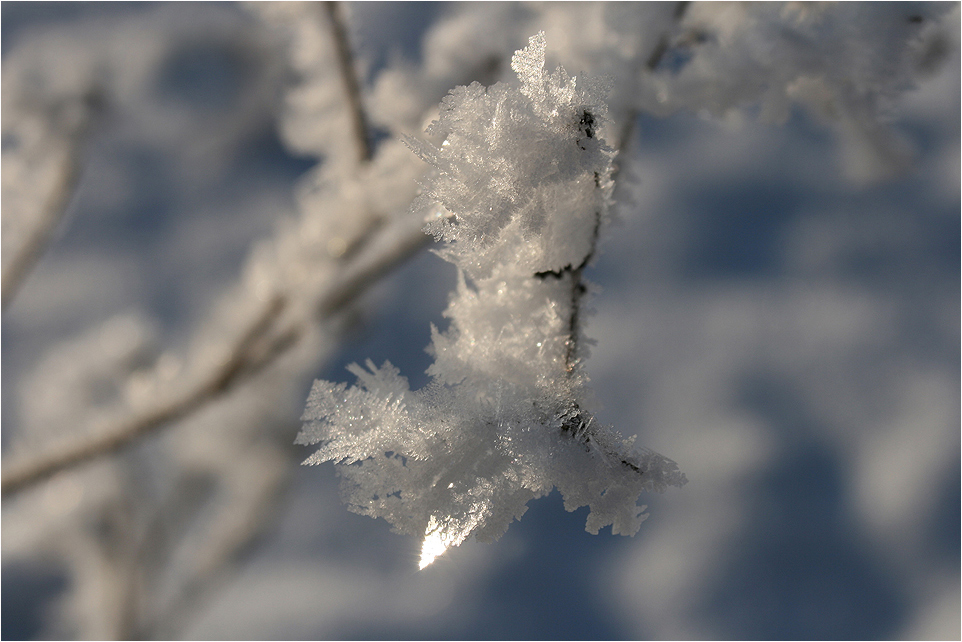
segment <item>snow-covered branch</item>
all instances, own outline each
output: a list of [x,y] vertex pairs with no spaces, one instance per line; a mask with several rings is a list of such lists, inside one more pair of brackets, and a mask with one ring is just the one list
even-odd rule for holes
[[588,531],[612,524],[614,533],[635,534],[644,516],[635,501],[643,490],[660,490],[686,481],[673,462],[650,451],[633,451],[629,440],[593,420],[581,361],[584,356],[582,300],[588,290],[581,274],[595,255],[600,229],[608,220],[613,152],[597,134],[607,114],[604,82],[571,78],[561,67],[551,74],[544,70],[546,41],[542,32],[512,58],[512,66],[522,82],[519,89],[500,83],[486,89],[478,83],[455,89],[442,103],[440,116],[427,131],[443,141],[440,147],[410,139],[410,146],[436,170],[414,208],[431,214],[427,230],[446,243],[437,253],[458,267],[459,286],[445,314],[452,322],[445,333],[433,328],[431,384],[415,392],[391,365],[349,368],[359,379],[356,389],[319,380],[312,390],[299,443],[322,445],[307,463],[333,461],[339,465],[351,510],[386,519],[400,532],[424,537],[420,567],[472,535],[481,540],[497,539],[525,511],[527,502],[559,487],[569,510],[589,505]]
[[370,140],[370,133],[363,104],[352,52],[347,33],[347,27],[343,15],[344,9],[342,3],[328,0],[323,3],[331,25],[338,63],[351,118],[352,126],[358,157],[361,162],[366,162],[370,160],[373,154]]
[[98,117],[105,108],[103,91],[95,77],[78,77],[71,86],[50,88],[28,80],[31,69],[14,61],[4,75],[2,179],[3,222],[2,309],[6,310],[31,270],[42,254],[73,197],[81,172],[83,150]]
[[[247,329],[235,339],[224,360],[202,376],[196,376],[194,384],[185,390],[173,392],[168,399],[161,398],[106,426],[94,426],[80,433],[80,437],[74,441],[54,444],[38,452],[32,452],[3,465],[2,495],[12,495],[61,471],[97,458],[112,454],[217,400],[294,348],[307,329],[305,325],[281,326],[286,300],[278,295],[266,303]],[[326,321],[363,295],[373,283],[427,244],[430,239],[409,224],[402,224],[379,230],[384,241],[372,240],[378,252],[364,254],[343,268],[343,275],[335,279],[319,297],[317,302],[318,322]]]

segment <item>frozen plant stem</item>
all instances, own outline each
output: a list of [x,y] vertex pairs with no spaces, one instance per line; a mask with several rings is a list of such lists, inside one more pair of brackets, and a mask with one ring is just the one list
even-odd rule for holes
[[[72,442],[54,444],[41,451],[4,463],[2,477],[2,497],[12,496],[60,472],[119,451],[193,413],[244,383],[292,349],[307,330],[306,323],[282,328],[280,321],[287,302],[279,295],[267,303],[260,313],[238,337],[225,360],[188,389],[153,405],[135,410],[94,434],[87,432]],[[367,246],[372,251],[359,253],[343,267],[338,277],[318,299],[317,322],[332,319],[393,268],[423,248],[430,239],[404,220],[372,230],[374,237]]]
[[[649,71],[653,71],[659,66],[669,49],[671,34],[667,32],[662,34],[658,42],[646,61],[646,67]],[[688,9],[690,3],[687,1],[680,1],[676,5],[673,17],[674,24],[680,23]]]
[[369,162],[373,156],[373,151],[370,143],[369,130],[362,100],[360,86],[357,79],[342,3],[333,1],[324,1],[323,5],[331,26],[340,73],[343,82],[357,148],[358,160],[363,163]]
[[[333,318],[365,292],[369,286],[390,272],[396,266],[428,245],[430,239],[405,220],[383,225],[378,217],[349,247],[342,257],[343,263],[338,274],[317,298],[315,319],[284,326],[282,318],[288,303],[284,295],[277,295],[263,307],[261,312],[238,337],[225,359],[187,390],[177,392],[149,406],[136,409],[107,426],[84,432],[72,441],[52,444],[34,454],[27,454],[4,463],[0,493],[5,497],[15,494],[64,470],[119,451],[198,410],[249,380],[292,348],[308,328],[308,324]],[[368,162],[372,156],[365,118],[341,9],[336,2],[323,3],[331,21],[347,103],[351,113],[360,164]],[[60,214],[71,192],[72,182],[67,181],[58,193],[64,202],[58,201],[47,211]],[[77,159],[72,157],[69,175],[75,181],[78,166]],[[16,289],[7,287],[8,271],[4,270],[4,296]]]
[[255,369],[256,364],[251,361],[251,349],[263,335],[284,304],[283,299],[275,299],[267,305],[262,313],[238,339],[230,357],[210,373],[208,377],[184,394],[125,418],[92,436],[84,436],[73,442],[50,447],[47,451],[3,465],[2,493],[4,497],[17,493],[61,471],[99,457],[111,454],[164,426],[185,416],[231,389],[245,369]]
[[298,443],[320,447],[305,463],[334,462],[338,467],[350,510],[386,520],[399,532],[423,537],[421,568],[472,535],[482,542],[496,539],[525,512],[527,502],[559,488],[568,510],[590,506],[587,530],[594,533],[609,523],[616,534],[634,534],[646,515],[636,501],[642,491],[660,491],[686,481],[673,462],[649,450],[634,451],[631,440],[593,421],[583,363],[583,300],[588,290],[582,274],[593,258],[609,210],[613,151],[597,135],[606,115],[604,82],[573,79],[561,68],[550,74],[544,70],[545,41],[539,33],[511,61],[522,87],[505,85],[456,87],[442,102],[440,116],[428,129],[441,146],[412,139],[406,141],[419,156],[436,168],[414,207],[428,214],[427,231],[446,243],[436,253],[458,267],[458,286],[444,315],[452,321],[444,333],[432,327],[432,382],[416,392],[391,364],[348,367],[359,380],[355,388],[318,380],[311,391]]
[[64,135],[64,151],[57,173],[57,180],[44,198],[23,243],[15,249],[13,258],[4,266],[0,280],[0,310],[5,311],[15,297],[26,278],[42,255],[59,223],[63,218],[74,194],[82,171],[81,160],[85,145],[90,134],[104,109],[104,98],[100,87],[91,87],[80,101],[82,115],[73,130]]
[[[658,68],[671,48],[674,33],[688,11],[690,4],[687,0],[682,0],[676,4],[673,14],[672,26],[663,33],[650,53],[645,63],[644,68],[645,73],[650,74],[654,73]],[[632,107],[625,111],[617,142],[620,156],[625,154],[634,131],[635,123],[639,113],[638,108]],[[616,167],[613,173],[613,179],[617,178],[620,167]]]
[[570,264],[558,271],[547,270],[535,273],[534,277],[543,280],[550,278],[561,280],[565,278],[569,278],[571,283],[570,302],[570,309],[568,325],[568,336],[565,342],[566,348],[564,362],[565,371],[570,375],[574,373],[575,367],[578,357],[578,330],[580,326],[581,300],[587,292],[587,288],[582,279],[582,272],[594,256],[601,223],[601,212],[595,212],[595,224],[592,234],[592,242],[588,253],[580,264],[574,269]]
[[[569,374],[573,373],[578,355],[578,329],[580,325],[581,301],[587,290],[582,278],[583,271],[593,258],[596,251],[602,220],[601,212],[596,212],[591,245],[588,253],[579,265],[572,269],[570,265],[562,272],[538,272],[535,276],[542,279],[550,277],[561,279],[566,274],[570,274],[571,282],[571,310],[569,318],[569,334],[565,356],[565,369]],[[645,63],[646,70],[650,73],[656,69],[669,49],[671,33],[667,31],[660,38]],[[562,428],[573,437],[579,435],[586,444],[590,443],[590,432],[584,426],[575,406],[575,417]],[[636,110],[629,110],[620,132],[618,150],[624,150],[630,138],[637,115]],[[591,138],[594,133],[594,115],[585,110],[579,123],[586,137]],[[690,2],[682,1],[677,3],[673,16],[674,25],[680,23],[688,8]],[[621,464],[643,475],[640,469],[628,460],[621,460]],[[612,168],[612,180],[614,180],[619,168]],[[600,189],[599,176],[595,174],[596,187]]]

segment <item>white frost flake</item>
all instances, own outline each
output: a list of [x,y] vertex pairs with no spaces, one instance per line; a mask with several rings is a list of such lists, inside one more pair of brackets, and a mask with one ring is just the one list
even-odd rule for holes
[[598,137],[606,112],[603,83],[578,83],[561,68],[550,74],[544,72],[545,40],[538,33],[511,62],[522,83],[520,90],[502,83],[486,88],[477,83],[454,89],[442,102],[440,116],[427,130],[445,140],[440,149],[421,141],[407,141],[417,154],[437,168],[415,205],[427,214],[445,211],[451,215],[428,217],[427,231],[446,243],[437,253],[459,268],[458,286],[444,315],[452,321],[444,333],[432,328],[432,383],[416,392],[390,363],[351,367],[357,386],[317,381],[309,398],[298,443],[320,447],[305,463],[335,462],[340,472],[346,500],[352,511],[388,520],[397,532],[424,537],[420,565],[423,569],[449,548],[472,536],[482,542],[498,538],[526,509],[527,502],[559,488],[568,510],[590,506],[587,529],[594,533],[610,523],[613,533],[633,535],[645,517],[637,501],[641,491],[660,491],[687,481],[674,462],[653,452],[632,450],[631,441],[592,420],[590,396],[580,362],[585,356],[582,301],[588,290],[581,273],[593,257],[600,230],[608,219],[613,151]]

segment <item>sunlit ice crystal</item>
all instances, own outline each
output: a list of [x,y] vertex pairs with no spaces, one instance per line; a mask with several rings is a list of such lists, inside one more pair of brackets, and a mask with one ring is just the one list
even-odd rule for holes
[[544,70],[545,41],[539,34],[512,61],[521,83],[460,87],[448,94],[428,132],[445,142],[438,148],[426,141],[407,140],[414,151],[436,168],[414,206],[430,218],[426,229],[442,243],[437,253],[458,268],[458,284],[443,315],[451,322],[445,331],[432,327],[430,384],[415,391],[391,364],[350,367],[356,386],[317,381],[308,402],[299,443],[320,446],[307,463],[335,462],[340,473],[345,500],[353,512],[386,519],[397,532],[422,538],[420,569],[426,568],[446,551],[472,537],[481,542],[497,540],[525,511],[529,501],[559,489],[569,510],[589,506],[586,528],[593,533],[610,524],[614,534],[634,535],[645,517],[639,494],[682,485],[686,480],[672,461],[648,450],[635,451],[631,440],[593,420],[592,399],[581,364],[587,355],[582,326],[587,310],[582,303],[591,291],[582,273],[592,263],[600,233],[610,217],[613,153],[599,130],[607,114],[605,84],[569,76],[561,67],[550,74]]
[[419,569],[422,570],[431,564],[449,548],[460,545],[471,533],[481,520],[481,514],[476,514],[464,520],[458,520],[448,517],[437,518],[434,514],[430,517],[422,545]]
[[421,556],[418,569],[423,570],[434,562],[436,558],[443,554],[449,548],[450,544],[444,541],[444,539],[439,532],[429,532],[425,537],[422,545]]

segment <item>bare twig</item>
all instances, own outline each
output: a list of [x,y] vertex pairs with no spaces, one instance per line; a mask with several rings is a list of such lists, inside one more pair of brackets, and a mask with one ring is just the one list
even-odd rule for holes
[[357,148],[358,159],[362,162],[369,162],[373,156],[367,120],[362,101],[360,87],[356,74],[352,51],[348,36],[346,23],[343,13],[343,8],[339,2],[329,1],[323,3],[330,22],[336,50],[341,77],[343,82]]

